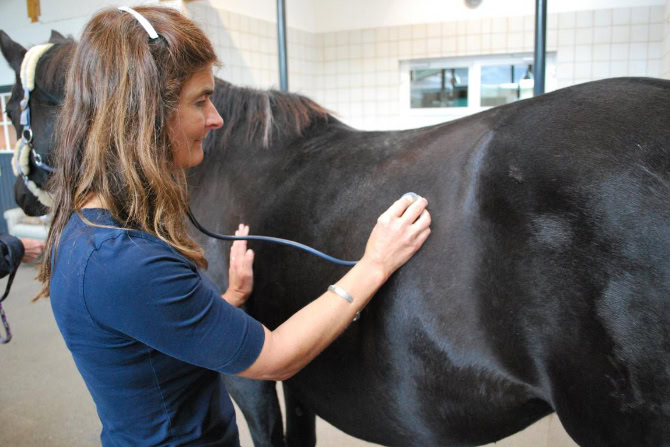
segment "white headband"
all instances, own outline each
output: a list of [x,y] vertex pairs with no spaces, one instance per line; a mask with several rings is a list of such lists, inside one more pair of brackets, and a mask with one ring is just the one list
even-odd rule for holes
[[148,33],[151,39],[157,39],[159,36],[153,27],[146,18],[136,11],[131,8],[126,6],[121,6],[123,7],[118,7],[119,10],[130,13],[135,17]]

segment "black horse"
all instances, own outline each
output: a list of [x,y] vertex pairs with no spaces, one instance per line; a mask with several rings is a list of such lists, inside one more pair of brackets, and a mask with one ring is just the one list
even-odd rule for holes
[[[342,258],[360,258],[370,229],[386,205],[411,190],[428,198],[433,219],[432,235],[422,250],[383,287],[355,323],[327,350],[284,385],[288,402],[287,444],[313,445],[315,413],[352,436],[385,445],[414,446],[476,445],[496,441],[555,411],[572,438],[582,446],[670,446],[670,82],[656,79],[622,78],[584,84],[501,107],[446,124],[399,132],[364,132],[347,127],[310,100],[296,95],[238,88],[218,79],[214,101],[226,124],[207,139],[205,161],[190,173],[191,206],[196,217],[212,231],[230,233],[240,221],[249,224],[253,232],[298,240]],[[344,273],[344,269],[296,250],[272,245],[256,245],[256,285],[246,311],[273,329]],[[243,409],[258,443],[281,444],[281,423],[273,383],[234,380],[228,387]],[[227,283],[225,244],[197,235],[210,260],[209,275],[220,285]],[[11,55],[2,34],[3,55],[12,63]]]

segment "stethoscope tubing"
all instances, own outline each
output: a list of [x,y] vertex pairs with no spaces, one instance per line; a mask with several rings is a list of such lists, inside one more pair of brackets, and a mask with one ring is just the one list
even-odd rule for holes
[[236,236],[219,234],[208,230],[201,225],[197,220],[189,207],[187,214],[192,223],[199,231],[208,236],[217,239],[231,241],[241,240],[260,241],[270,242],[289,246],[300,249],[333,263],[344,266],[354,266],[358,261],[347,261],[336,258],[301,243],[285,239],[267,236],[250,235],[244,236]]

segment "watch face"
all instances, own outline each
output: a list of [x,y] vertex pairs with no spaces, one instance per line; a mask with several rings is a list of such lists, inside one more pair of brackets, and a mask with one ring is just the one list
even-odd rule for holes
[[466,6],[473,9],[479,6],[482,2],[482,0],[465,0]]

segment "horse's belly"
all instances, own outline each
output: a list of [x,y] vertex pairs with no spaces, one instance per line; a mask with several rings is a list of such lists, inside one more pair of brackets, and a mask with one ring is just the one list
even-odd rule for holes
[[524,428],[552,411],[549,405],[525,384],[512,380],[494,364],[486,361],[485,349],[471,346],[469,350],[470,359],[451,355],[445,347],[413,327],[398,325],[391,333],[386,323],[395,321],[393,317],[384,318],[384,327],[370,328],[376,323],[368,311],[367,321],[349,328],[338,341],[288,383],[304,403],[322,418],[350,435],[383,445],[420,446],[478,445],[499,440]]
[[[425,380],[415,377],[407,377],[404,381],[387,383],[371,382],[366,379],[359,380],[354,387],[344,378],[340,383],[348,382],[348,386],[337,386],[334,382],[324,387],[323,380],[305,373],[297,381],[288,383],[304,403],[322,418],[343,431],[355,437],[383,445],[396,446],[454,446],[479,445],[497,441],[519,431],[552,411],[544,401],[530,398],[522,402],[518,390],[500,391],[496,393],[484,391],[487,386],[496,388],[497,384],[480,382],[473,386],[455,377],[444,377],[442,382],[432,379]],[[310,385],[311,379],[320,382],[320,388]]]

